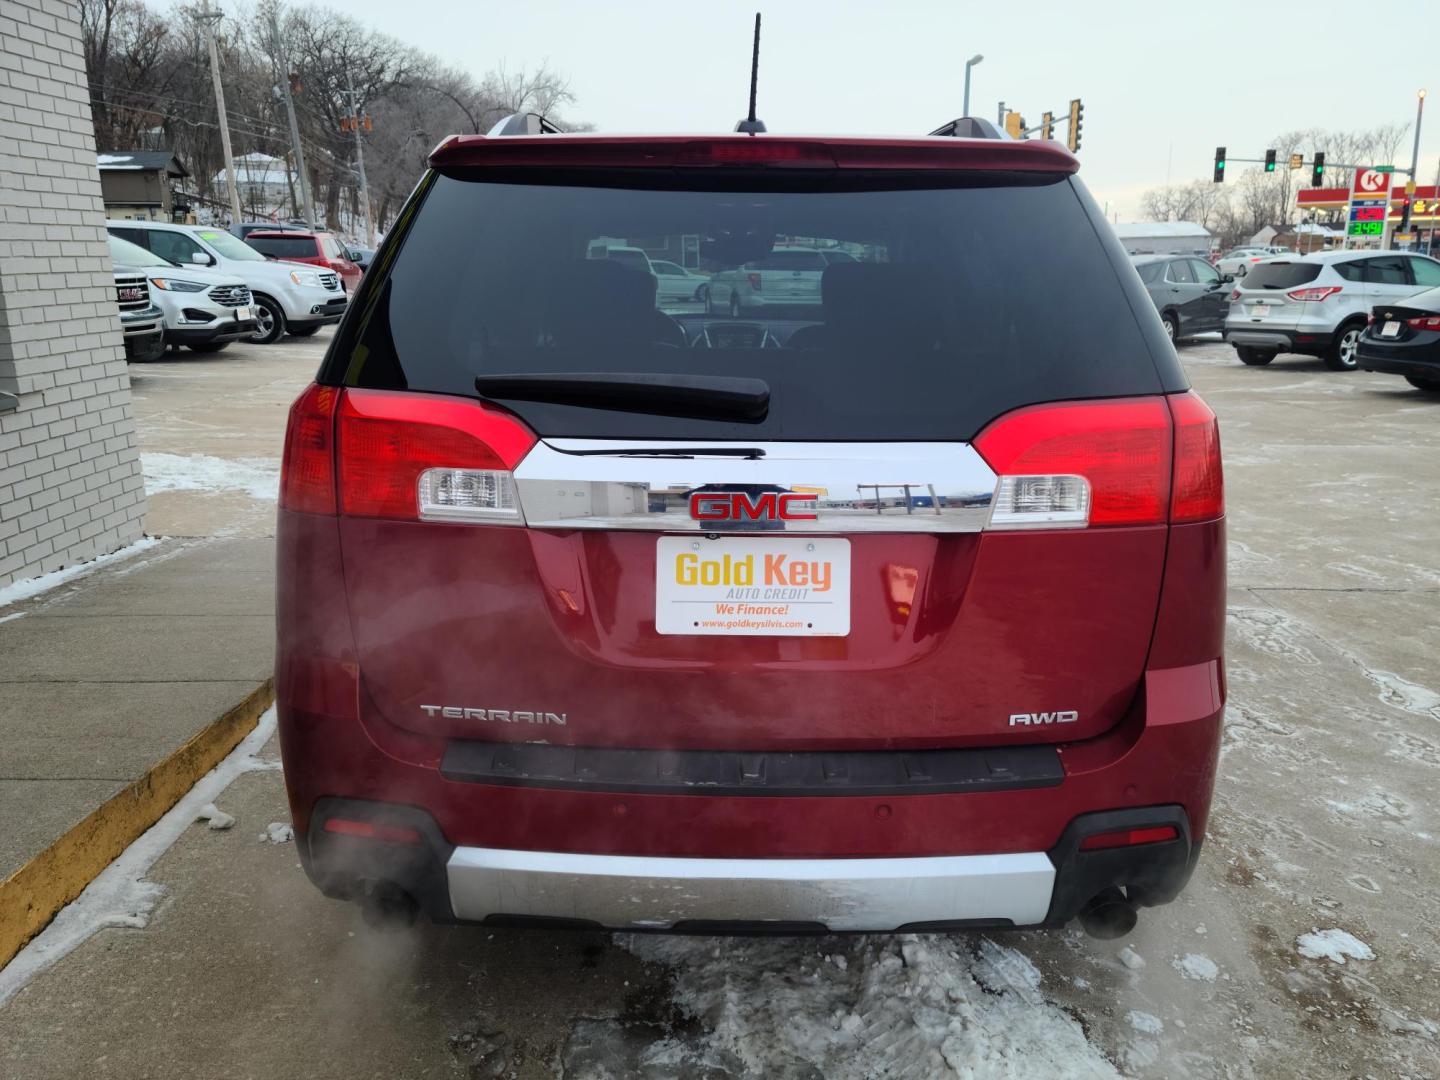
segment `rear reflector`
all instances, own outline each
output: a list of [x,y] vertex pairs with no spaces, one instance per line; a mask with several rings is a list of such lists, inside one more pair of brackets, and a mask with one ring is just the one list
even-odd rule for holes
[[415,520],[426,517],[448,520],[482,519],[490,523],[521,523],[509,473],[537,441],[527,427],[504,412],[471,400],[437,395],[368,390],[346,390],[340,402],[337,423],[339,509],[344,515]]
[[974,446],[1000,478],[989,528],[1159,524],[1168,518],[1171,463],[1171,417],[1162,397],[1047,404],[1022,408],[996,419],[976,438]]
[[1224,514],[1223,473],[1217,422],[1214,413],[1194,391],[1167,397],[1175,425],[1174,477],[1171,500],[1171,521],[1176,523],[1215,520]]
[[1080,851],[1109,849],[1176,840],[1179,836],[1178,829],[1172,825],[1159,826],[1094,834],[1086,837],[1080,842]]
[[419,844],[423,842],[419,832],[411,828],[394,826],[358,820],[338,818],[330,818],[324,824],[323,831],[332,834],[396,843]]
[[334,416],[341,391],[336,388],[311,384],[292,405],[289,414],[283,451],[279,506],[285,510],[332,515],[336,513],[336,498],[333,451],[334,445]]

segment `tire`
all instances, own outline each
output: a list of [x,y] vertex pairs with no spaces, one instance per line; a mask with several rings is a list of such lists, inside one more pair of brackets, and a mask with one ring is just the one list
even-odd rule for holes
[[1364,328],[1364,323],[1352,322],[1341,326],[1336,332],[1322,359],[1326,367],[1333,371],[1353,371],[1358,369],[1358,340]]
[[290,327],[287,331],[290,336],[299,337],[310,337],[317,333],[321,327],[318,324],[304,326]]
[[1405,376],[1406,381],[1413,387],[1422,391],[1433,393],[1440,393],[1440,379],[1433,379],[1414,376]]
[[275,343],[286,333],[287,327],[283,309],[278,302],[265,295],[255,294],[252,299],[255,309],[256,329],[249,340],[254,343],[266,345]]
[[703,283],[696,288],[694,295],[694,300],[708,305],[710,290],[708,283]]
[[209,354],[221,351],[228,347],[229,341],[224,342],[212,342],[192,344],[188,345],[189,349],[197,353]]
[[741,315],[741,308],[737,293],[732,291],[729,302],[729,313],[732,318],[739,318]]
[[1249,346],[1236,346],[1237,356],[1242,363],[1248,366],[1264,366],[1270,364],[1275,358],[1277,354],[1273,352],[1268,352]]
[[1177,318],[1174,313],[1167,312],[1162,315],[1162,320],[1169,340],[1172,345],[1179,345],[1179,323]]

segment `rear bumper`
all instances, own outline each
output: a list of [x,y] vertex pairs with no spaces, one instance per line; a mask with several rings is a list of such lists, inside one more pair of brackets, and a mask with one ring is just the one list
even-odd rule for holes
[[1440,356],[1433,351],[1424,359],[1405,355],[1398,350],[1379,350],[1365,343],[1358,354],[1358,365],[1364,370],[1394,375],[1415,377],[1440,381]]

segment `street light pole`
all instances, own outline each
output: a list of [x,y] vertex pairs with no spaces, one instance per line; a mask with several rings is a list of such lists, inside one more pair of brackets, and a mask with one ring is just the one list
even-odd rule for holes
[[964,84],[962,108],[962,116],[968,117],[971,113],[969,108],[970,102],[971,69],[984,59],[982,54],[977,54],[966,62],[964,72]]
[[1410,228],[1414,188],[1417,174],[1419,150],[1424,101],[1427,95],[1427,90],[1423,88],[1417,92],[1417,116],[1415,124],[1415,134],[1412,155],[1412,161],[1407,184],[1407,191],[1400,229],[1401,233],[1408,233]]
[[209,0],[203,0],[198,17],[204,23],[221,139],[223,159],[225,163],[229,200],[233,224],[237,224],[242,220],[237,177],[233,158],[227,113],[218,62],[218,51],[213,24],[223,16],[220,12],[212,12],[209,6]]

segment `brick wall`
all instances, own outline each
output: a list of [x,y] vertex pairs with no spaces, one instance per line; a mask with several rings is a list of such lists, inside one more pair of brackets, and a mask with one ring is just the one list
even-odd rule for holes
[[18,398],[18,407],[0,412],[0,587],[112,551],[140,538],[145,502],[102,207],[77,8],[71,0],[5,0],[0,6],[0,410]]

